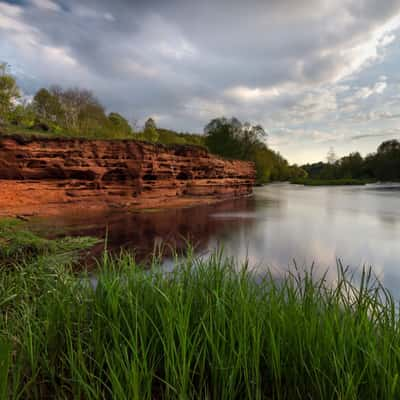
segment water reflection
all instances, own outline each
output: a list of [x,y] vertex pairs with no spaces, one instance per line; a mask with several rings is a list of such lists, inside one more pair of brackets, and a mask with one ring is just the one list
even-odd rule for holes
[[364,266],[372,266],[385,285],[396,294],[400,288],[400,207],[400,185],[368,185],[364,187],[306,187],[293,185],[277,184],[255,189],[254,197],[225,202],[214,205],[150,213],[120,214],[68,217],[46,221],[48,227],[67,226],[72,234],[98,235],[103,238],[108,225],[108,246],[115,251],[120,247],[134,248],[139,258],[145,258],[153,249],[155,244],[161,242],[184,249],[186,239],[195,244],[198,252],[203,253],[222,244],[226,253],[242,260],[247,257],[252,265],[258,268],[270,268],[277,273],[288,268],[295,260],[300,267],[314,264],[321,275],[329,268],[328,278],[334,281],[336,274],[336,262],[338,258],[355,269]]
[[[172,248],[179,253],[185,252],[188,242],[193,246],[198,254],[207,250],[212,237],[229,238],[230,233],[237,231],[240,226],[250,225],[256,222],[250,219],[243,220],[240,216],[242,212],[254,216],[256,203],[254,197],[247,197],[216,204],[186,208],[130,213],[123,213],[66,215],[33,222],[35,228],[53,236],[67,232],[70,236],[81,235],[95,236],[106,240],[108,249],[114,252],[118,252],[122,249],[133,249],[138,260],[147,261],[154,249],[162,247],[164,256],[170,256]],[[211,218],[219,213],[231,213],[232,218],[225,219]],[[104,244],[99,244],[91,254],[95,256],[101,254],[104,248]]]

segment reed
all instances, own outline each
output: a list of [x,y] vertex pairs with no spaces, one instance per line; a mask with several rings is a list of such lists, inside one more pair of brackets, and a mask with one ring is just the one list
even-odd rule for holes
[[155,260],[151,270],[144,270],[128,253],[115,258],[105,253],[99,263],[95,286],[89,275],[76,276],[68,266],[52,265],[40,258],[9,268],[4,266],[0,273],[0,392],[1,398],[19,399],[231,399],[398,399],[400,395],[399,377],[400,365],[400,337],[398,316],[395,304],[389,293],[366,270],[356,282],[343,267],[338,266],[339,282],[333,287],[322,278],[317,279],[310,273],[295,272],[278,281],[269,274],[257,275],[245,264],[241,266],[217,251],[205,260],[189,254],[185,260],[176,261],[174,272],[166,273]]

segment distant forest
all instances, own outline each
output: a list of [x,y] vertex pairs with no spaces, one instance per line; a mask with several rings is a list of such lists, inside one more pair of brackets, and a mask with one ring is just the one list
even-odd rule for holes
[[400,181],[400,142],[397,140],[389,140],[380,144],[375,153],[368,154],[366,157],[362,157],[358,152],[352,153],[337,160],[331,157],[330,161],[325,163],[321,162],[317,163],[303,165],[302,169],[306,171],[308,179],[319,180],[334,180],[349,179],[379,181]]
[[235,118],[215,118],[204,127],[204,135],[176,132],[172,130],[160,128],[151,117],[141,129],[116,112],[107,113],[104,107],[91,91],[79,88],[64,89],[59,86],[39,89],[31,101],[23,101],[15,79],[8,71],[6,64],[0,64],[0,128],[9,133],[54,135],[70,137],[82,137],[96,139],[135,139],[168,145],[175,144],[195,145],[205,147],[212,153],[230,159],[248,160],[255,162],[257,171],[257,180],[260,184],[275,181],[331,180],[350,179],[389,180],[400,180],[400,144],[396,139],[381,144],[376,153],[363,157],[358,153],[353,153],[336,161],[332,159],[325,163],[321,162],[302,166],[290,165],[279,153],[272,150],[266,144],[266,133],[261,126],[242,122]]

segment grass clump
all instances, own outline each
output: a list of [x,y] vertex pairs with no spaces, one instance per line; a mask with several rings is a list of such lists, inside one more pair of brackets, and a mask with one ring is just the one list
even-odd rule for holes
[[77,254],[82,250],[90,248],[100,240],[89,237],[66,237],[58,239],[49,239],[42,237],[28,229],[26,222],[13,218],[4,218],[0,220],[0,264],[15,265],[19,262],[27,262],[32,261],[38,258],[48,258],[53,264],[57,258],[63,262],[71,261],[72,259],[76,259]]
[[396,307],[389,293],[373,281],[370,273],[364,273],[357,285],[345,269],[339,268],[338,284],[332,287],[323,279],[315,280],[312,274],[291,274],[278,282],[269,274],[260,277],[244,266],[239,268],[234,261],[217,252],[206,260],[188,256],[186,260],[177,262],[173,273],[166,273],[156,264],[147,272],[128,254],[113,258],[106,254],[100,262],[95,288],[88,277],[75,278],[67,268],[53,269],[47,264],[26,265],[10,274],[0,274],[1,301],[0,344],[3,360],[0,365],[0,393],[7,393],[9,399],[41,399],[46,398],[77,399],[398,399],[400,395],[399,377],[400,365],[400,333]]

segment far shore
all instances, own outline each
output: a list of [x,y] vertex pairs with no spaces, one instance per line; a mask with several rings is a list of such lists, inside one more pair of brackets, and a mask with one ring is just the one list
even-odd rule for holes
[[295,184],[307,186],[349,186],[351,185],[358,186],[375,183],[379,183],[377,180],[365,179],[355,179],[351,178],[337,179],[316,179],[303,178],[291,180],[290,184]]

